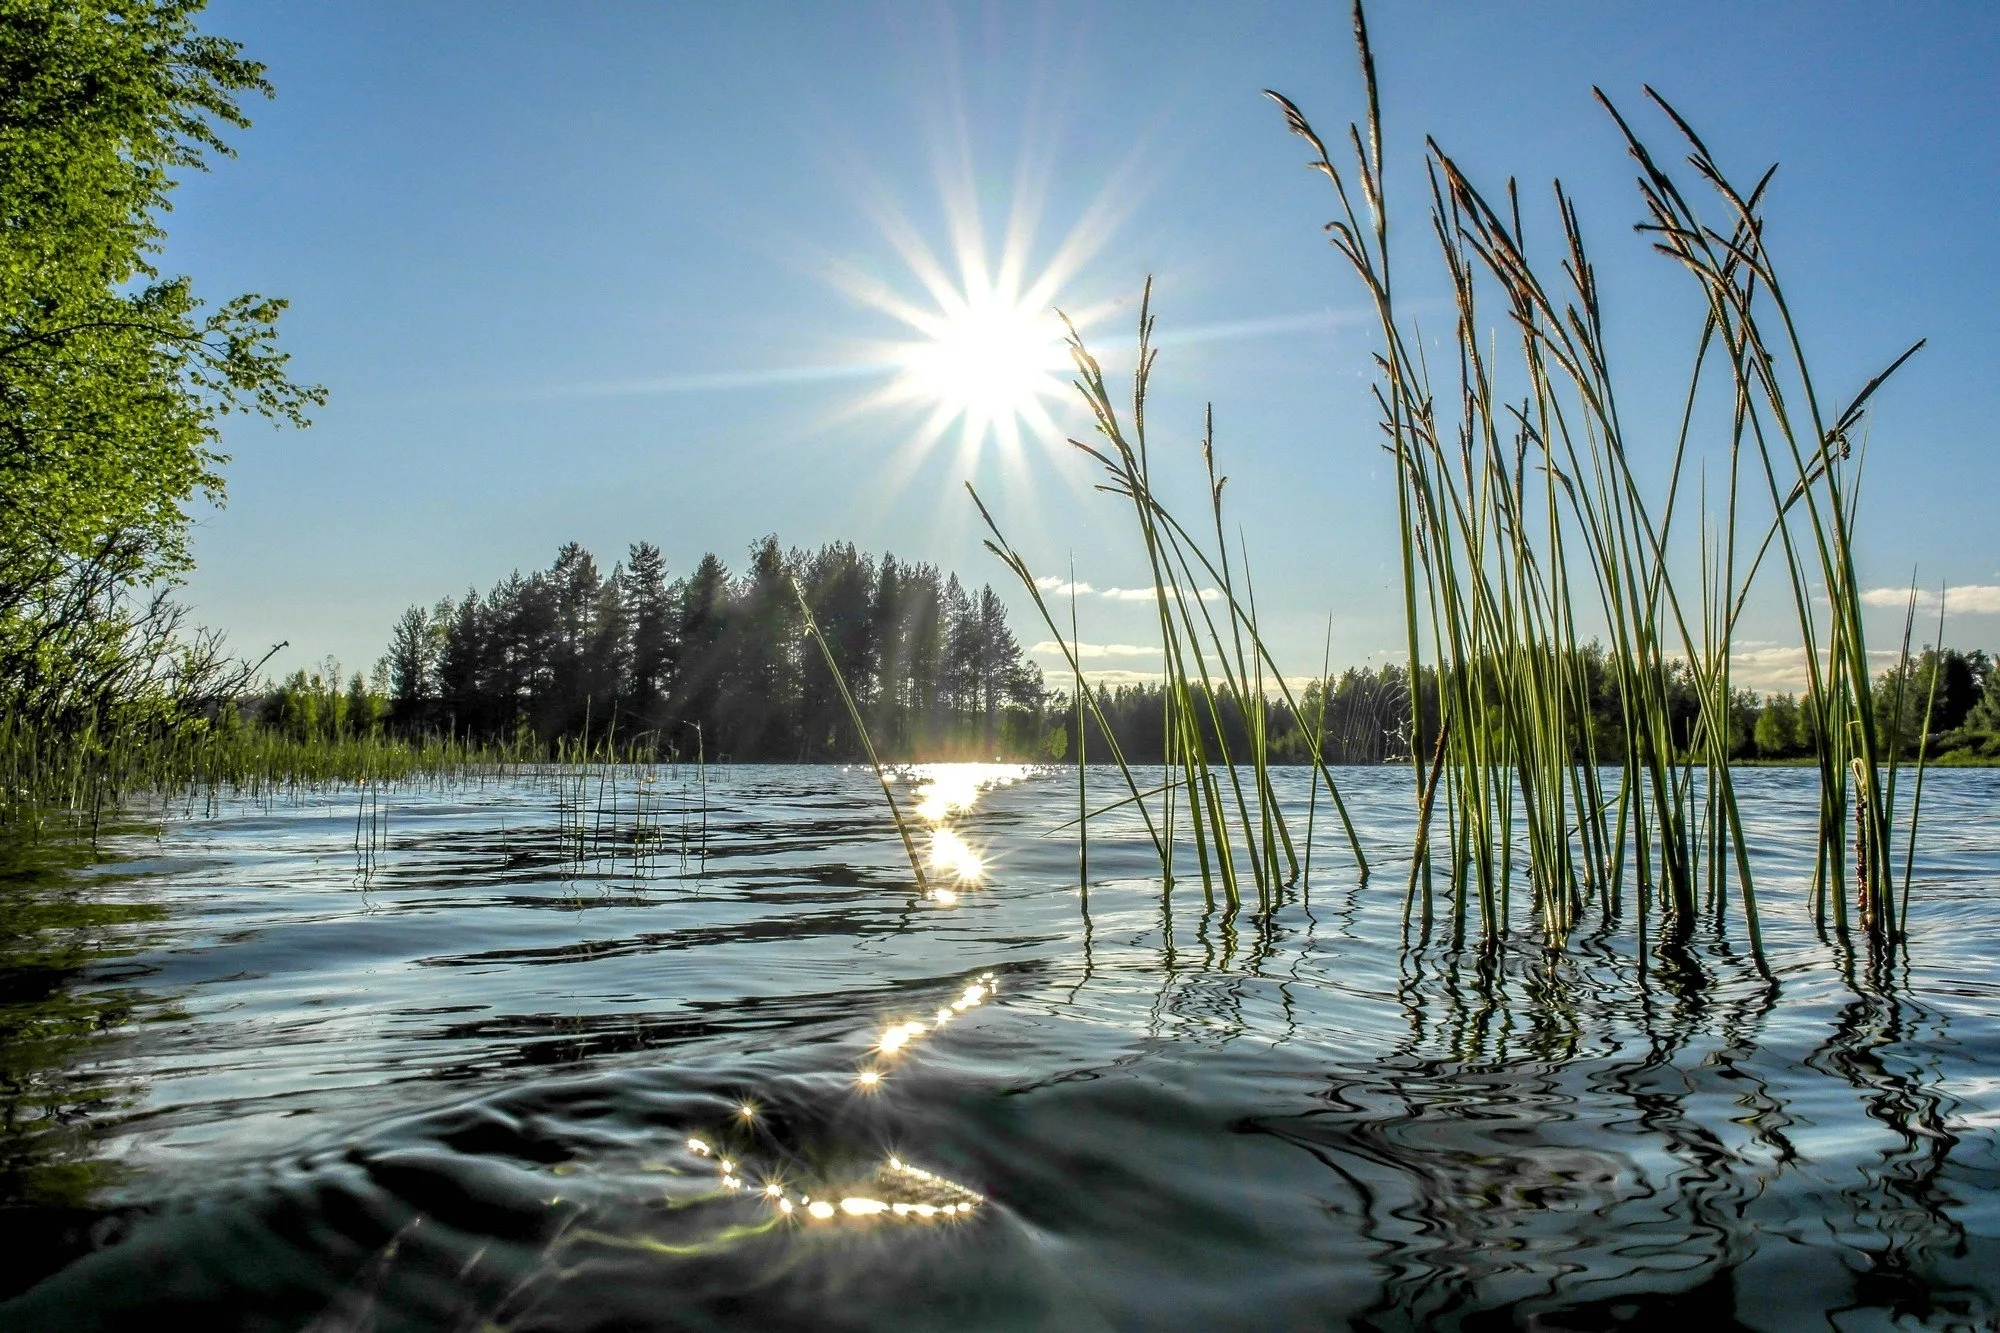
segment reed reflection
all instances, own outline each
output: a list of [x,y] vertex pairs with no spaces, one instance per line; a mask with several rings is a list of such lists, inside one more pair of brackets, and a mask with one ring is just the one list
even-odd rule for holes
[[1839,972],[1850,993],[1825,1040],[1806,1057],[1806,1065],[1853,1088],[1861,1112],[1886,1132],[1866,1153],[1852,1153],[1850,1182],[1839,1191],[1837,1215],[1847,1219],[1843,1237],[1855,1252],[1852,1304],[1887,1308],[1897,1316],[1923,1319],[1991,1317],[1994,1312],[1966,1279],[1967,1233],[1954,1212],[1981,1182],[1953,1168],[1953,1151],[1961,1141],[1951,1124],[1956,1103],[1945,1090],[1944,1057],[1955,1047],[1946,1013],[1918,1001],[1907,989],[1900,951],[1868,940],[1865,950],[1842,949]]
[[[1527,947],[1406,951],[1396,994],[1405,1014],[1405,1037],[1379,1064],[1332,1073],[1315,1110],[1258,1118],[1256,1128],[1301,1149],[1341,1185],[1381,1273],[1375,1300],[1355,1317],[1359,1325],[1423,1327],[1505,1307],[1517,1318],[1605,1316],[1664,1304],[1724,1313],[1760,1299],[1764,1272],[1786,1272],[1788,1246],[1834,1245],[1848,1261],[1814,1263],[1796,1308],[1869,1309],[1914,1319],[1985,1318],[1991,1313],[1967,1265],[1967,1235],[1956,1215],[1972,1178],[1952,1170],[1952,1108],[1942,1067],[1951,1043],[1943,1015],[1912,998],[1892,969],[1850,961],[1849,996],[1825,1041],[1807,1050],[1787,1049],[1793,1027],[1775,1028],[1779,994],[1754,961],[1712,941],[1661,950],[1642,977],[1637,958],[1587,946],[1558,955]],[[1851,1126],[1857,1113],[1883,1130],[1831,1147],[1826,1126]],[[1796,1139],[1802,1127],[1816,1138],[1808,1164]]]

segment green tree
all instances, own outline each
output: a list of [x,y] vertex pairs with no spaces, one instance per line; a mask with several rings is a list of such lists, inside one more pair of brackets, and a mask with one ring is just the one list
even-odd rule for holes
[[798,695],[799,623],[788,578],[794,571],[774,533],[752,543],[748,568],[734,599],[725,658],[728,671],[720,697],[720,748],[743,759],[796,759],[796,726]]
[[436,664],[432,648],[434,636],[429,615],[422,606],[412,606],[406,610],[393,627],[388,651],[383,659],[394,719],[410,726],[422,720],[425,707],[436,692]]
[[[115,651],[126,634],[124,600],[135,586],[173,579],[188,569],[188,506],[198,497],[221,499],[220,419],[242,409],[301,425],[324,391],[292,382],[273,338],[283,301],[247,294],[208,310],[186,277],[163,275],[155,267],[176,172],[204,169],[210,154],[228,155],[223,129],[247,127],[238,96],[271,93],[261,66],[242,57],[238,44],[195,31],[200,0],[0,0],[0,683],[15,708],[35,708],[21,688],[29,659],[39,654],[42,680],[58,695],[94,670],[83,658]],[[47,661],[52,650],[77,659],[67,668]]]
[[1979,736],[1990,737],[2000,736],[2000,670],[1988,671],[1983,690],[1966,715],[1963,725],[1967,731]]
[[635,717],[618,715],[631,671],[631,636],[623,566],[615,566],[611,575],[602,582],[590,615],[590,630],[582,645],[579,682],[585,702],[585,716],[593,733],[628,742],[639,729]]
[[1759,755],[1768,758],[1790,757],[1801,752],[1800,710],[1796,698],[1790,695],[1772,695],[1767,698],[1757,718],[1754,729],[1755,746]]
[[[873,562],[850,543],[830,543],[805,561],[801,581],[819,628],[848,688],[861,700],[876,697],[880,647],[875,618],[876,571]],[[858,757],[858,744],[830,672],[817,652],[799,654],[799,724],[803,758]]]
[[319,734],[323,720],[320,705],[324,682],[301,669],[295,672],[279,688],[276,701],[277,720],[282,730],[294,740],[310,740]]
[[581,733],[588,719],[600,733],[608,719],[601,705],[593,714],[588,659],[604,582],[592,554],[575,541],[562,545],[548,573],[537,581],[543,585],[550,616],[547,632],[553,637],[543,654],[549,665],[549,680],[540,692],[542,730],[552,734]]
[[1983,652],[1965,653],[1951,648],[1941,652],[1927,646],[1913,661],[1887,669],[1878,680],[1877,726],[1885,749],[1893,742],[1912,755],[1923,738],[1927,717],[1932,735],[1953,731],[1963,725],[1981,696],[1991,666]]
[[679,610],[676,638],[680,652],[680,669],[673,696],[677,724],[670,732],[669,745],[691,755],[705,746],[712,755],[718,730],[722,684],[729,671],[724,657],[731,616],[729,597],[731,579],[725,564],[712,553],[705,554],[687,579],[677,583]]
[[374,733],[387,712],[387,700],[369,689],[362,673],[356,671],[350,677],[344,704],[344,726],[351,735],[364,736]]
[[678,662],[677,622],[663,557],[658,546],[642,541],[631,546],[625,588],[627,603],[625,615],[631,627],[629,704],[641,730],[656,731],[665,723],[665,704]]

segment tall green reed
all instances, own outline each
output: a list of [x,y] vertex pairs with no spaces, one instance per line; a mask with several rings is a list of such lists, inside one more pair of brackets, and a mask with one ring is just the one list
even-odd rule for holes
[[[1721,230],[1702,223],[1686,194],[1604,94],[1597,92],[1639,165],[1646,234],[1698,281],[1706,303],[1663,494],[1650,498],[1628,455],[1597,282],[1573,201],[1556,182],[1559,281],[1548,283],[1530,251],[1514,182],[1497,208],[1435,141],[1426,141],[1431,233],[1453,298],[1453,354],[1438,379],[1393,294],[1379,87],[1360,3],[1353,24],[1366,98],[1366,125],[1349,125],[1350,178],[1293,101],[1270,93],[1333,187],[1341,213],[1326,229],[1369,295],[1381,330],[1377,401],[1395,470],[1411,681],[1433,663],[1441,708],[1438,735],[1426,737],[1418,690],[1412,689],[1411,745],[1420,814],[1410,900],[1432,918],[1430,828],[1440,785],[1454,935],[1495,939],[1508,929],[1518,832],[1533,915],[1544,938],[1561,944],[1591,897],[1615,912],[1629,867],[1642,919],[1656,903],[1669,938],[1686,938],[1705,900],[1720,914],[1733,877],[1753,949],[1760,947],[1756,898],[1730,764],[1732,639],[1759,568],[1775,549],[1791,583],[1820,749],[1821,807],[1815,899],[1846,927],[1843,870],[1849,780],[1855,787],[1857,905],[1862,925],[1880,935],[1900,930],[1888,868],[1895,754],[1883,772],[1854,562],[1859,466],[1850,467],[1851,441],[1871,395],[1917,348],[1905,352],[1836,413],[1827,413],[1766,244],[1761,204],[1771,173],[1745,193],[1728,180],[1689,124],[1649,87],[1646,92],[1688,147],[1687,165],[1723,202]],[[1727,468],[1718,505],[1699,486],[1696,591],[1673,552],[1708,375],[1724,405]],[[1586,626],[1605,635],[1620,719],[1615,790],[1602,787],[1600,740],[1590,722]],[[1684,673],[1700,705],[1692,726],[1677,734],[1668,687]],[[1761,482],[1772,508],[1760,541],[1745,511]],[[1494,325],[1507,328],[1514,349],[1503,359]],[[1496,292],[1502,314],[1494,320],[1481,303]]]
[[[1138,315],[1138,347],[1128,415],[1115,403],[1100,363],[1070,325],[1068,343],[1081,393],[1104,444],[1070,442],[1104,469],[1099,489],[1130,501],[1134,529],[1150,573],[1165,667],[1163,698],[1167,781],[1143,793],[1107,724],[1097,718],[1131,796],[1118,804],[1136,804],[1161,861],[1165,891],[1175,884],[1176,810],[1184,819],[1205,901],[1212,905],[1218,892],[1233,911],[1252,893],[1260,913],[1274,908],[1280,888],[1297,880],[1302,863],[1272,781],[1268,689],[1274,687],[1295,720],[1306,716],[1260,634],[1248,564],[1231,561],[1223,507],[1224,478],[1216,473],[1212,413],[1206,419],[1202,445],[1214,545],[1177,519],[1154,494],[1146,429],[1147,392],[1156,354],[1149,282]],[[1066,640],[1027,562],[1008,542],[986,504],[967,486],[992,537],[985,543],[1021,580],[1078,681],[1083,675],[1074,634]],[[1324,784],[1364,878],[1368,865],[1343,798],[1323,757],[1321,736],[1314,730],[1307,735],[1315,782]],[[1232,710],[1247,723],[1246,753],[1233,748],[1223,717]],[[1087,690],[1079,691],[1093,717],[1098,711]],[[1157,823],[1147,800],[1163,798]]]

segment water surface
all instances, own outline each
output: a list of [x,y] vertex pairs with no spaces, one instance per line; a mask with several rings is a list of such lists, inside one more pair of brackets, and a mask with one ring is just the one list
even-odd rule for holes
[[[224,1328],[407,1329],[1612,1327],[1646,1317],[1718,1328],[1993,1327],[2000,1299],[2000,772],[1933,772],[1907,952],[1884,958],[1816,931],[1802,906],[1816,799],[1807,773],[1764,769],[1739,776],[1762,900],[1769,977],[1752,965],[1733,904],[1684,951],[1641,950],[1636,915],[1590,916],[1562,957],[1522,939],[1489,955],[1402,933],[1412,800],[1401,769],[1342,774],[1377,873],[1363,885],[1321,807],[1311,873],[1264,921],[1206,910],[1191,858],[1170,901],[1130,810],[1092,822],[1087,904],[1076,865],[1074,773],[975,768],[913,772],[900,791],[984,869],[919,893],[865,770],[738,767],[616,772],[219,801],[108,837],[102,848],[13,849],[0,919],[0,1327],[67,1330],[176,1319]],[[1307,786],[1298,772],[1281,776],[1304,829]]]

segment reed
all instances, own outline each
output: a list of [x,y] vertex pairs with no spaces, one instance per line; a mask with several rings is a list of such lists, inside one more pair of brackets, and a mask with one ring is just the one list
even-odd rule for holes
[[39,726],[18,714],[0,713],[0,833],[33,839],[46,831],[94,831],[110,814],[132,804],[197,801],[219,793],[259,797],[290,790],[432,778],[444,780],[542,765],[618,760],[620,754],[605,741],[548,748],[526,736],[510,742],[474,743],[450,734],[407,738],[379,733],[300,737],[264,727],[221,724],[211,719],[159,717],[148,723],[117,721],[56,729]]
[[[1641,231],[1696,280],[1706,300],[1665,485],[1650,495],[1631,465],[1595,273],[1573,202],[1556,181],[1555,282],[1532,255],[1514,182],[1496,206],[1437,142],[1428,140],[1429,234],[1453,296],[1453,357],[1436,378],[1394,296],[1379,87],[1360,3],[1353,20],[1366,100],[1365,123],[1348,126],[1351,163],[1343,169],[1293,101],[1270,92],[1334,189],[1340,212],[1326,230],[1371,299],[1382,337],[1376,393],[1396,481],[1411,680],[1432,662],[1439,688],[1440,731],[1429,738],[1414,687],[1410,728],[1420,822],[1410,898],[1431,918],[1430,822],[1440,790],[1454,935],[1496,939],[1509,929],[1517,836],[1524,851],[1532,917],[1545,940],[1560,945],[1591,898],[1616,912],[1629,867],[1642,917],[1656,906],[1667,938],[1686,938],[1705,898],[1719,914],[1733,879],[1753,949],[1759,948],[1757,905],[1730,766],[1732,637],[1758,571],[1774,552],[1791,585],[1820,749],[1821,807],[1815,898],[1846,926],[1843,868],[1850,780],[1855,790],[1857,904],[1862,924],[1880,936],[1898,932],[1889,856],[1896,757],[1879,752],[1855,564],[1859,470],[1850,446],[1869,399],[1917,348],[1905,352],[1837,412],[1827,412],[1766,241],[1761,207],[1771,173],[1746,192],[1730,182],[1686,120],[1650,87],[1645,92],[1683,142],[1694,177],[1721,201],[1721,224],[1704,223],[1681,186],[1601,90],[1597,95],[1640,167]],[[1603,632],[1620,708],[1616,788],[1604,790],[1581,635]],[[1703,474],[1693,522],[1697,559],[1677,558],[1701,413],[1712,393],[1722,400],[1724,481],[1712,500]],[[1677,736],[1668,701],[1674,676],[1684,673],[1700,704],[1691,735]],[[1761,536],[1747,512],[1760,491],[1771,504]],[[1493,326],[1508,329],[1512,347],[1503,357]]]
[[[1087,731],[1083,700],[1087,688],[1079,668],[1072,678],[1072,709],[1077,749],[1079,889],[1085,912],[1088,908],[1089,873],[1088,868],[1088,752]],[[1079,640],[1074,559],[1070,563],[1069,601],[1072,643]]]
[[[1080,390],[1104,444],[1070,441],[1105,470],[1098,488],[1129,501],[1135,532],[1152,578],[1155,611],[1165,659],[1164,705],[1168,779],[1144,793],[1106,726],[1102,727],[1130,794],[1125,803],[1137,804],[1160,857],[1165,892],[1175,883],[1174,795],[1179,794],[1205,902],[1213,906],[1218,892],[1233,911],[1253,892],[1259,912],[1271,911],[1281,888],[1296,881],[1302,867],[1288,821],[1271,781],[1267,686],[1274,686],[1295,719],[1305,717],[1260,633],[1246,554],[1239,565],[1231,562],[1222,500],[1226,479],[1216,473],[1212,412],[1205,423],[1202,451],[1214,545],[1176,518],[1154,494],[1146,429],[1147,392],[1155,357],[1149,282],[1138,313],[1138,349],[1128,415],[1114,401],[1101,366],[1071,325],[1067,336]],[[1020,578],[1078,681],[1082,673],[1072,634],[1068,640],[1043,600],[1031,567],[1009,543],[976,490],[972,496],[992,537],[985,544]],[[1343,824],[1358,869],[1365,878],[1368,863],[1337,785],[1323,759],[1320,734],[1307,732],[1315,784],[1322,783]],[[1247,753],[1236,752],[1222,721],[1228,706],[1247,721]],[[1163,818],[1157,825],[1146,801],[1163,797]]]
[[927,891],[928,885],[914,841],[897,803],[887,774],[877,755],[860,712],[797,579],[793,578],[790,583],[803,618],[807,635],[817,644],[884,795],[905,850],[919,891]]
[[1935,647],[1936,655],[1930,676],[1920,737],[1909,829],[1905,842],[1905,856],[1900,904],[1897,911],[1897,934],[1905,934],[1917,835],[1939,680],[1943,672],[1946,586],[1941,583],[1939,593],[1939,613]]
[[[1436,141],[1427,141],[1428,233],[1452,296],[1452,354],[1435,372],[1395,295],[1376,62],[1359,2],[1353,13],[1367,112],[1346,134],[1352,162],[1340,167],[1295,102],[1270,93],[1334,190],[1340,213],[1326,228],[1373,304],[1382,337],[1375,394],[1396,479],[1417,824],[1404,916],[1432,927],[1441,877],[1453,941],[1497,941],[1516,926],[1518,878],[1535,933],[1560,948],[1590,904],[1616,919],[1630,883],[1642,933],[1683,942],[1705,914],[1724,921],[1732,888],[1753,954],[1762,959],[1758,905],[1733,775],[1732,646],[1758,574],[1775,562],[1789,584],[1805,658],[1821,795],[1814,903],[1841,931],[1850,924],[1844,883],[1851,826],[1857,921],[1878,940],[1899,936],[1903,918],[1889,870],[1899,752],[1882,752],[1855,568],[1861,466],[1851,446],[1872,395],[1922,344],[1909,348],[1836,411],[1827,411],[1767,242],[1762,206],[1771,172],[1746,191],[1726,177],[1688,121],[1648,87],[1700,186],[1720,201],[1720,222],[1703,222],[1684,187],[1606,96],[1596,93],[1640,168],[1641,232],[1696,281],[1704,300],[1663,485],[1647,486],[1632,460],[1596,274],[1573,200],[1553,183],[1558,232],[1550,259],[1530,244],[1513,181],[1495,203]],[[1129,501],[1135,539],[1151,574],[1164,659],[1168,781],[1147,792],[1114,749],[1112,755],[1153,839],[1171,892],[1178,794],[1206,899],[1237,907],[1252,890],[1262,910],[1299,869],[1289,827],[1269,784],[1265,690],[1273,685],[1303,726],[1306,719],[1259,635],[1246,551],[1231,561],[1210,412],[1202,443],[1209,509],[1200,538],[1157,498],[1144,418],[1155,357],[1150,281],[1140,307],[1137,356],[1128,406],[1115,403],[1099,363],[1070,327],[1076,386],[1102,439],[1074,444],[1104,469],[1098,488]],[[1021,580],[1078,680],[1081,666],[1022,558],[974,493],[993,550]],[[1367,864],[1312,725],[1314,802],[1323,783],[1365,877]],[[1618,725],[1606,735],[1593,723],[1593,674],[1608,671]],[[1226,704],[1250,721],[1247,753],[1234,753],[1220,720]],[[1425,677],[1436,684],[1437,723],[1426,726]],[[1693,694],[1695,717],[1677,721],[1674,696]]]

